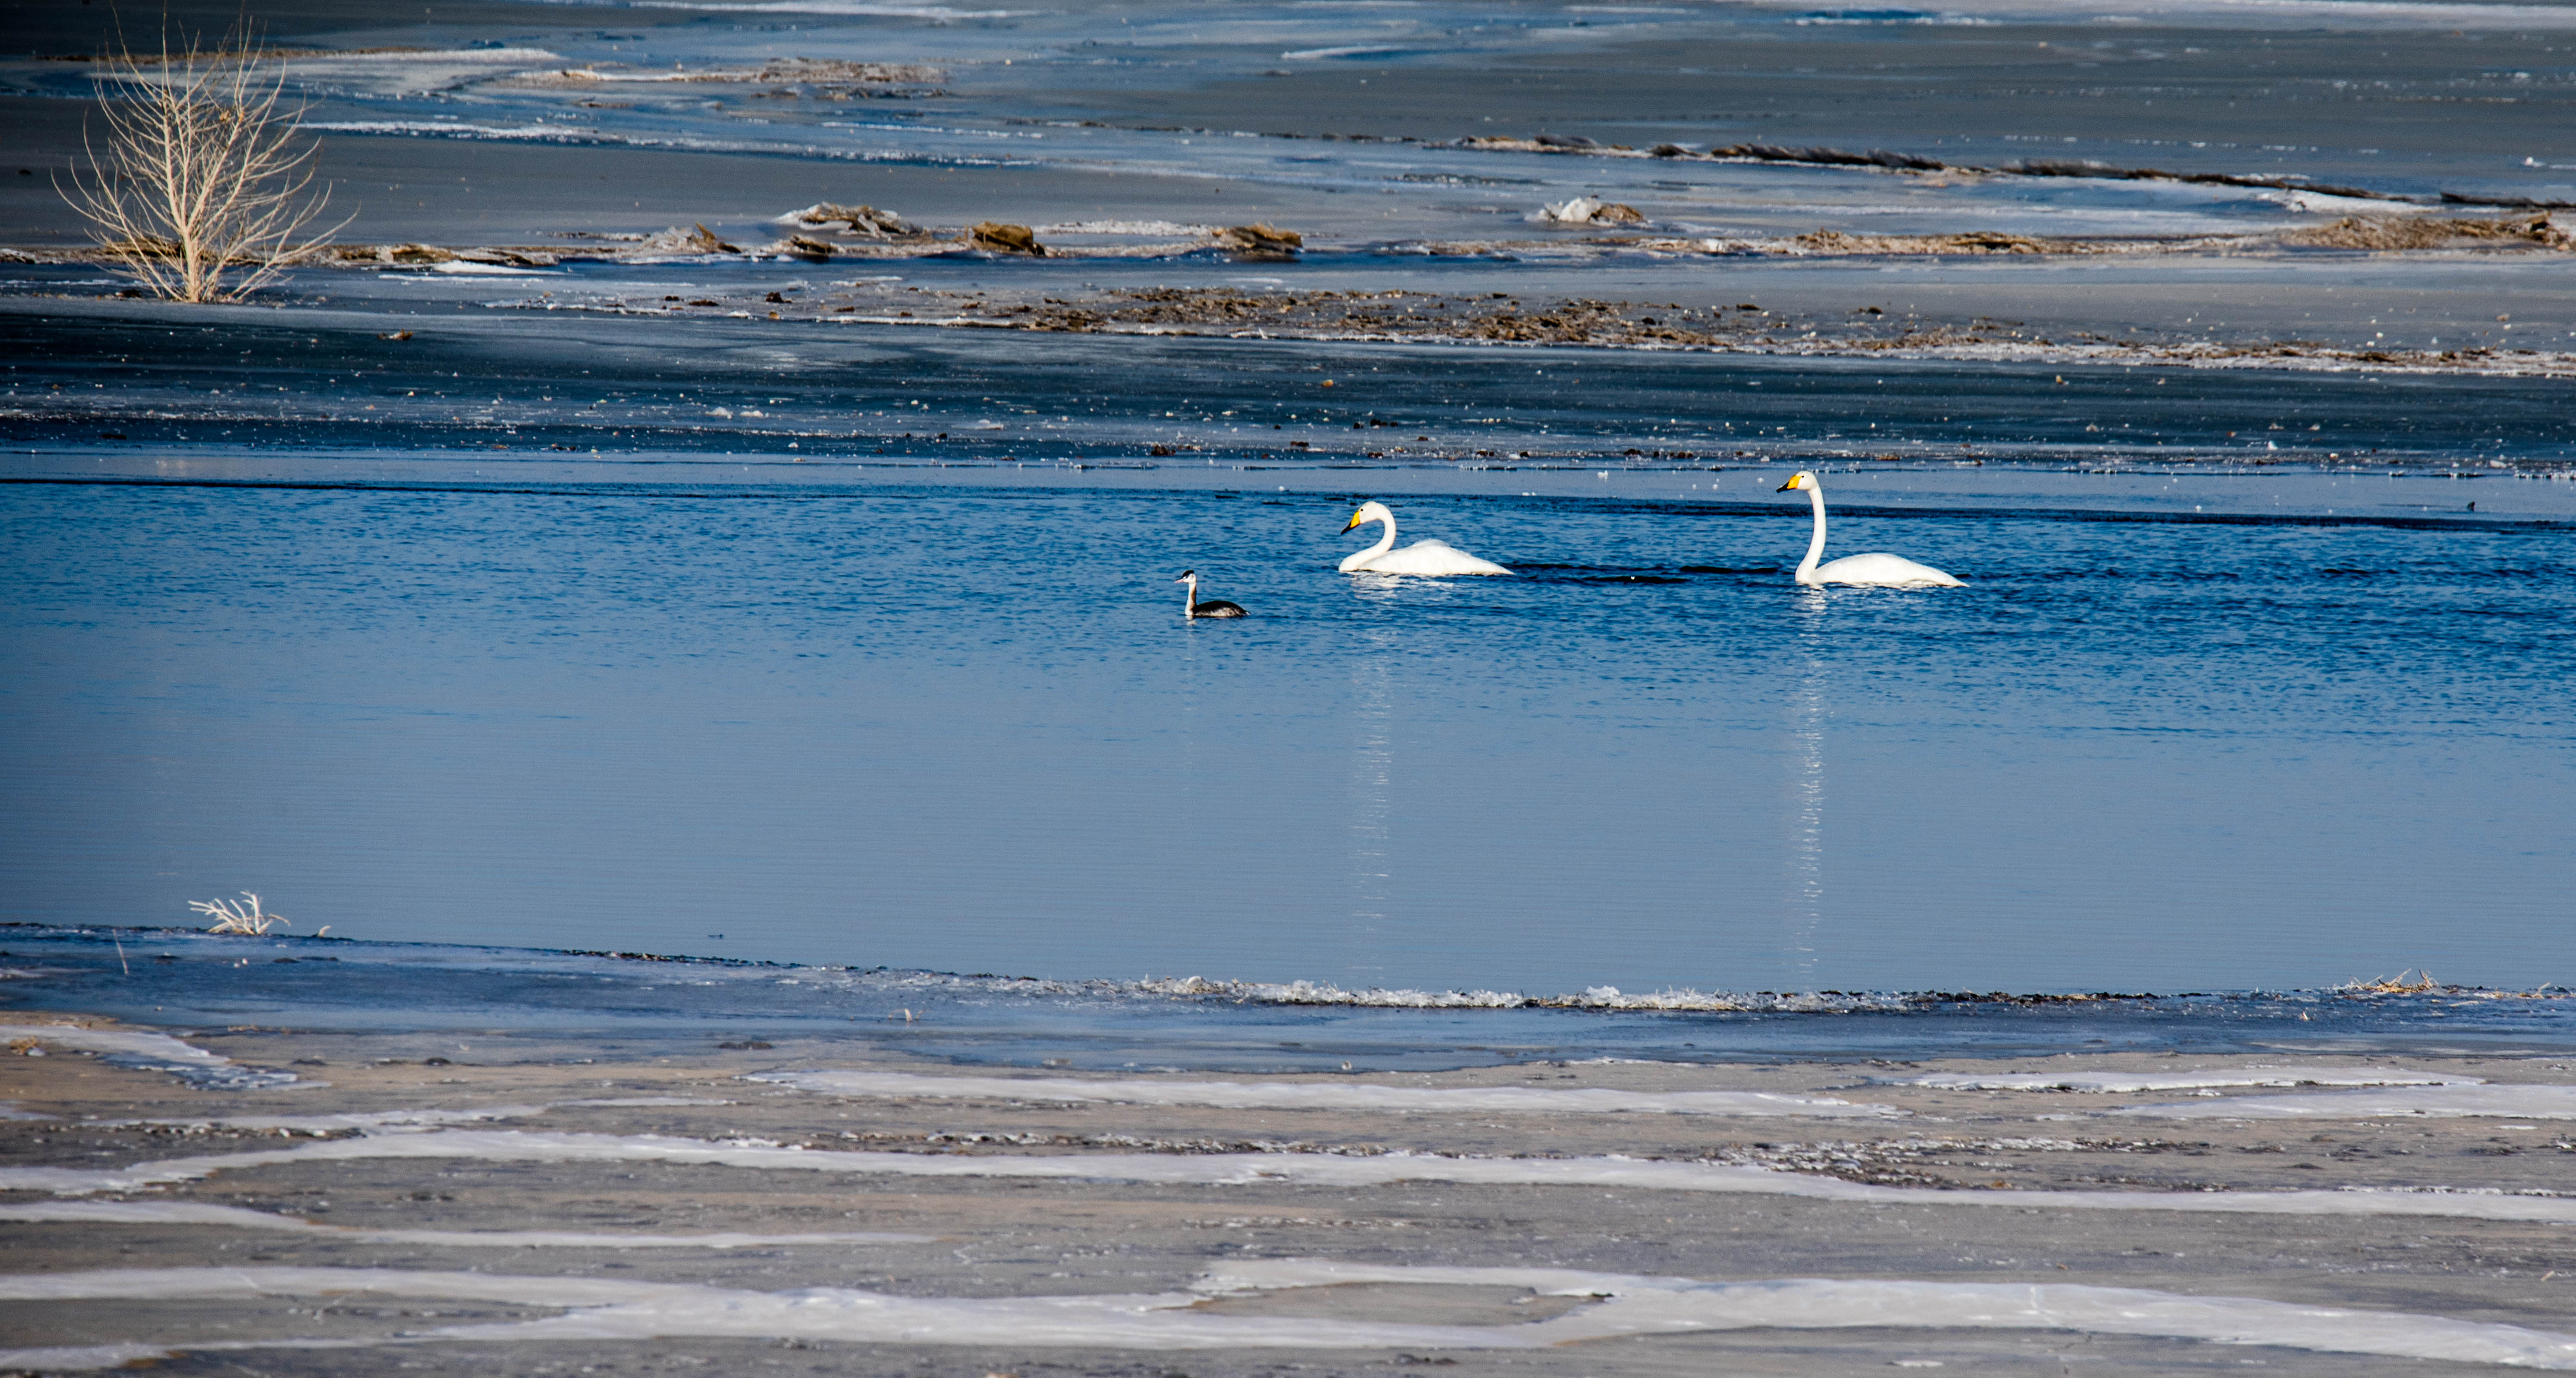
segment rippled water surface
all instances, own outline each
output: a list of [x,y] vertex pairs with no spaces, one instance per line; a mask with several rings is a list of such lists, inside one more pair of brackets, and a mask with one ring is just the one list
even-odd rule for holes
[[[2557,527],[2189,520],[2181,514],[1972,503],[1873,517],[1868,478],[1827,478],[1858,510],[1834,523],[1835,552],[1892,549],[1971,580],[1949,592],[1801,591],[1789,582],[1807,520],[1770,471],[1719,476],[1728,504],[1475,489],[1400,497],[1405,540],[1434,535],[1522,571],[1515,579],[1392,582],[1334,574],[1351,499],[1328,474],[1222,488],[1017,486],[689,487],[527,482],[511,491],[19,484],[0,490],[9,842],[0,870],[14,919],[171,923],[185,900],[243,888],[333,935],[671,951],[1065,977],[1172,975],[1489,989],[2156,989],[2312,985],[2429,964],[2443,979],[2526,986],[2567,972],[2570,533]],[[1254,617],[1185,625],[1172,576],[1192,566]]]

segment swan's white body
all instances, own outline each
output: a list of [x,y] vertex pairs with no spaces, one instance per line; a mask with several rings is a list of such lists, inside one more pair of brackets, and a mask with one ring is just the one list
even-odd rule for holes
[[1364,503],[1346,525],[1345,532],[1373,520],[1383,524],[1383,534],[1376,544],[1343,558],[1338,567],[1340,572],[1422,576],[1511,575],[1509,568],[1472,556],[1436,539],[1421,540],[1400,550],[1395,549],[1397,530],[1392,511],[1378,501]]
[[1822,565],[1818,563],[1826,542],[1827,519],[1820,486],[1813,472],[1799,471],[1779,491],[1803,490],[1810,497],[1813,513],[1813,532],[1808,550],[1794,577],[1798,584],[1812,586],[1836,583],[1848,585],[1909,588],[1964,587],[1964,582],[1938,569],[1886,553],[1868,553],[1841,558]]

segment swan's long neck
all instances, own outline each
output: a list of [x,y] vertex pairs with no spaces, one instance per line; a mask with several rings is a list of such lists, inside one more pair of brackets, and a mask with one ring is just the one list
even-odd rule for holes
[[1341,567],[1346,570],[1362,566],[1391,551],[1396,543],[1396,522],[1390,514],[1370,520],[1381,522],[1383,526],[1382,535],[1375,544],[1346,558]]
[[1813,512],[1813,531],[1810,543],[1803,560],[1795,574],[1795,581],[1802,584],[1813,582],[1813,576],[1826,542],[1827,522],[1825,507],[1820,486],[1809,486],[1806,490],[1810,499]]
[[1197,599],[1198,579],[1193,576],[1185,580],[1185,617],[1194,618]]

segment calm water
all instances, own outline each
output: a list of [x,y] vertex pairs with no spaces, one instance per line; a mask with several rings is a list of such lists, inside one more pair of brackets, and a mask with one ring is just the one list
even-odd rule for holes
[[[1398,500],[1406,540],[1435,535],[1523,571],[1517,579],[1385,582],[1335,575],[1352,476],[1307,471],[1292,485],[1073,487],[976,470],[970,483],[697,487],[525,481],[511,491],[14,484],[0,490],[7,917],[40,922],[177,923],[184,901],[245,888],[333,936],[678,952],[1072,978],[1183,975],[1447,989],[2222,989],[2316,985],[2425,965],[2446,980],[2526,987],[2569,977],[2570,533],[2562,527],[2190,521],[2182,499],[2243,499],[2216,479],[2182,478],[2154,511],[2054,500],[1837,519],[1834,550],[1892,549],[1973,581],[1949,593],[1803,592],[1788,582],[1807,524],[1772,472],[1658,479],[1719,482],[1728,505],[1591,496],[1560,476],[1532,496],[1460,475]],[[1185,626],[1171,576],[1188,566],[1255,617]],[[1863,504],[1870,480],[1828,473],[1828,494]]]
[[[572,1050],[609,1059],[704,1051],[710,1042],[774,1038],[880,1055],[975,1065],[1252,1071],[1433,1070],[1537,1058],[1723,1062],[1803,1059],[2010,1058],[2081,1052],[2562,1056],[2576,1045],[2576,999],[2554,993],[2290,991],[2053,1001],[1854,995],[1668,1000],[1660,1007],[1598,993],[1555,1002],[1364,997],[1297,987],[1101,981],[1068,982],[697,959],[634,960],[593,953],[332,939],[217,937],[179,930],[0,926],[0,994],[9,1010],[105,1013],[146,1025],[416,1033],[440,1054],[466,1034],[476,1061],[557,1060]],[[229,1047],[244,1064],[155,1064],[208,1084],[273,1083],[302,1076],[253,1044]]]

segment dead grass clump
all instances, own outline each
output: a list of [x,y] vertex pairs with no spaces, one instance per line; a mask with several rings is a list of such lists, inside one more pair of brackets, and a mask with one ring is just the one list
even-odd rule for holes
[[971,247],[994,252],[1024,254],[1034,257],[1046,256],[1047,251],[1035,238],[1033,230],[1027,226],[988,221],[975,224],[966,234]]
[[1543,204],[1534,218],[1541,223],[1566,225],[1614,226],[1643,224],[1648,218],[1635,208],[1621,203],[1608,202],[1589,196],[1578,196],[1564,202]]
[[98,77],[107,130],[105,152],[84,141],[90,167],[59,192],[88,221],[104,253],[161,298],[189,302],[232,302],[274,280],[348,221],[307,239],[305,232],[327,206],[328,190],[308,195],[317,142],[297,138],[299,110],[281,109],[284,65],[242,38],[210,51],[195,43],[174,54],[166,34],[157,60],[120,50]]
[[2426,971],[2410,969],[2393,976],[2364,980],[2355,979],[2333,989],[2339,993],[2370,994],[2404,994],[2421,993],[2439,989],[2441,985]]
[[770,59],[751,79],[763,83],[800,82],[819,84],[890,85],[931,85],[947,79],[946,69],[922,64],[896,64],[796,57]]
[[1856,235],[1834,230],[1820,230],[1796,237],[1793,242],[1808,253],[1861,255],[2020,254],[2070,254],[2099,252],[2101,247],[2079,241],[2039,238],[1996,232],[1977,232],[1948,235]]
[[2383,216],[2347,217],[2319,227],[2282,236],[2284,243],[2309,247],[2380,251],[2429,249],[2457,245],[2533,245],[2561,250],[2576,248],[2576,241],[2545,214],[2497,218],[2447,218],[2424,216]]
[[924,237],[928,233],[923,228],[896,214],[864,205],[851,207],[830,203],[819,203],[784,217],[788,222],[810,228],[824,229],[837,224],[845,227],[844,232],[874,239],[907,239]]
[[1295,259],[1302,249],[1302,236],[1299,232],[1277,228],[1264,223],[1223,228],[1215,237],[1219,245],[1233,252],[1238,259],[1245,261],[1286,261]]
[[191,909],[218,919],[208,930],[212,933],[264,936],[274,927],[291,925],[286,917],[262,911],[259,898],[254,892],[242,891],[243,900],[227,900],[220,897],[206,902],[190,902]]

